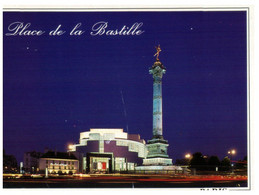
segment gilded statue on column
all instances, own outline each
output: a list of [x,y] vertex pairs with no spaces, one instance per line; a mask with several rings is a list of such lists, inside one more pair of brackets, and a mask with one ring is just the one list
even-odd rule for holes
[[156,60],[159,61],[159,53],[162,51],[160,47],[160,43],[157,47],[156,45],[155,47],[157,51],[154,55],[154,58],[156,55]]

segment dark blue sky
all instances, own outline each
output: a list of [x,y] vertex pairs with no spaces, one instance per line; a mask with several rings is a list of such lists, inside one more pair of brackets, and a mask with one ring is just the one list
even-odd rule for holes
[[[87,131],[91,128],[124,128],[128,133],[139,134],[146,140],[151,139],[152,135],[152,76],[147,72],[154,62],[155,45],[160,44],[162,49],[160,60],[168,70],[163,78],[163,116],[164,138],[169,141],[169,155],[175,160],[183,157],[186,152],[194,153],[198,151],[208,155],[217,155],[222,159],[232,147],[237,150],[236,159],[241,159],[246,155],[247,147],[247,122],[246,21],[246,12],[237,11],[227,12],[205,12],[197,11],[195,12],[55,12],[5,12],[3,29],[4,67],[3,71],[4,75],[4,132],[3,136],[6,153],[15,155],[18,161],[22,161],[23,153],[32,150],[43,151],[45,147],[60,150],[65,150],[68,143],[78,143],[80,132]],[[137,22],[143,22],[141,29],[146,32],[138,36],[90,36],[91,27],[98,21],[108,21],[108,29],[120,29],[125,25],[130,26]],[[8,31],[8,25],[17,21],[31,24],[30,29],[40,29],[47,32],[41,36],[36,37],[28,36],[4,36]],[[49,31],[55,29],[60,23],[63,30],[68,31],[64,35],[55,37],[46,35]],[[81,29],[86,32],[80,36],[69,36],[69,31],[78,23],[82,23]]]

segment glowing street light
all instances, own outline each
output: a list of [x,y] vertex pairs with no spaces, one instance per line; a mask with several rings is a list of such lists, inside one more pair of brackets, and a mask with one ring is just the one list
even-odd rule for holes
[[228,151],[228,153],[230,156],[231,169],[231,173],[233,174],[234,173],[233,170],[233,166],[234,166],[232,162],[231,164],[232,159],[233,161],[233,157],[236,153],[236,150],[234,149],[232,149]]
[[186,160],[187,159],[191,158],[191,154],[187,153],[185,156]]
[[232,149],[233,150],[228,151],[228,154],[233,155],[237,154],[236,153],[236,150]]
[[72,150],[73,148],[73,144],[69,144],[68,147],[69,150]]

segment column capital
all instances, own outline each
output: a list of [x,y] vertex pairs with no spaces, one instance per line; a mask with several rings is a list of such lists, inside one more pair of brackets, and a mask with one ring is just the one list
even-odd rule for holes
[[156,66],[156,67],[150,69],[149,72],[149,73],[153,75],[154,80],[158,81],[162,81],[161,80],[164,73],[165,75],[166,69],[161,68],[160,66]]

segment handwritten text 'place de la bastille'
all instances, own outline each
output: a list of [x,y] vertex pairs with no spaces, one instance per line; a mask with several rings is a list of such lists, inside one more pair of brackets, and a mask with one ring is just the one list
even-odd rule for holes
[[[59,36],[70,33],[68,34],[71,36],[79,36],[84,34],[85,32],[82,28],[82,23],[78,23],[67,33],[64,29],[63,31],[63,27],[60,23],[55,29],[53,29],[47,32],[41,29],[33,29],[31,23],[17,22],[12,22],[8,27],[8,32],[4,34],[7,36],[39,36],[44,35],[55,36]],[[109,22],[101,21],[99,22],[98,22],[93,25],[89,34],[92,36],[111,35],[111,36],[118,35],[129,35],[133,36],[140,35],[145,32],[144,31],[144,30],[139,29],[143,26],[143,22],[136,22],[130,26],[124,25],[121,28],[117,29],[110,29],[108,23]]]

